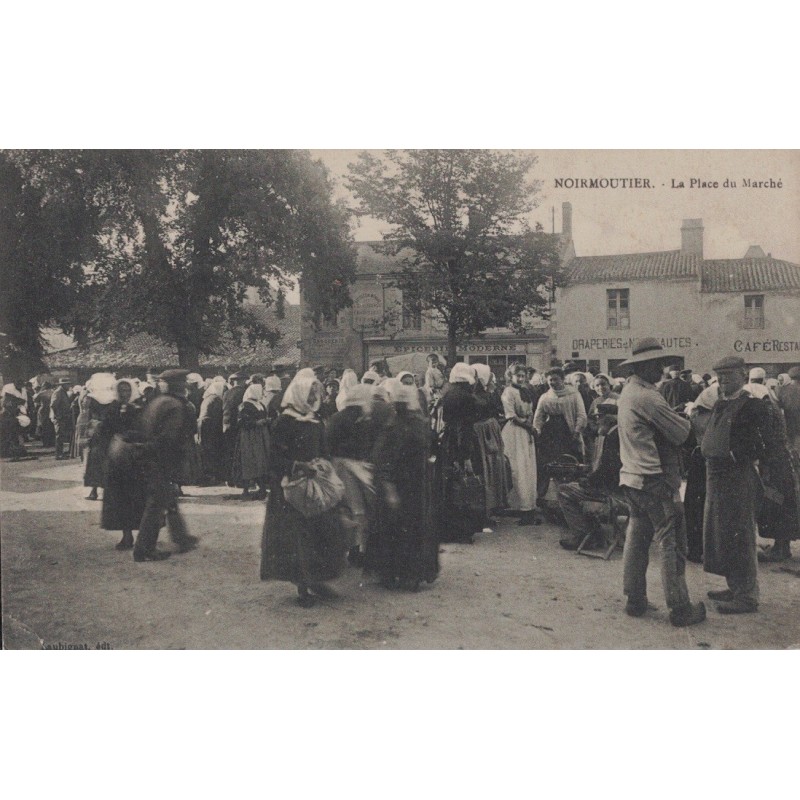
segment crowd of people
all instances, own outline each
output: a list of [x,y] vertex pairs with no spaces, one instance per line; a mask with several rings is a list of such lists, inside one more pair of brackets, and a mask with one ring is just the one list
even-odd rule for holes
[[[239,499],[265,502],[261,579],[293,582],[303,607],[335,592],[330,585],[350,564],[374,576],[387,588],[413,591],[438,577],[440,542],[472,543],[477,532],[491,533],[499,516],[513,516],[521,527],[541,524],[543,516],[567,529],[560,543],[567,550],[607,548],[609,520],[628,517],[623,554],[626,613],[640,617],[648,611],[646,576],[651,542],[658,545],[663,588],[674,626],[692,625],[706,618],[704,603],[691,603],[685,580],[686,560],[702,562],[706,571],[726,577],[728,589],[708,593],[721,613],[748,613],[758,610],[758,560],[781,561],[791,557],[790,541],[800,538],[800,366],[772,381],[734,356],[721,359],[703,376],[681,368],[656,340],[642,339],[623,366],[626,378],[581,371],[575,363],[552,367],[543,374],[524,364],[511,364],[501,379],[486,365],[457,362],[449,368],[439,355],[429,355],[425,372],[391,374],[386,361],[376,361],[359,377],[354,370],[277,364],[267,373],[206,377],[180,369],[148,374],[144,380],[97,372],[81,387],[66,380],[8,384],[3,388],[2,457],[27,459],[26,440],[36,437],[60,459],[82,458],[87,499],[102,501],[101,527],[122,533],[117,549],[132,550],[135,561],[160,561],[171,554],[155,545],[165,522],[179,553],[192,550],[199,541],[187,531],[178,506],[185,486],[229,485],[240,490]],[[758,551],[756,535],[775,540],[771,549]]]

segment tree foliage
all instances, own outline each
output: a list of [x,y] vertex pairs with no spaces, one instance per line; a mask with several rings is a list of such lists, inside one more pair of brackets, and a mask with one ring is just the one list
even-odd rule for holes
[[81,265],[95,258],[98,252],[96,234],[100,227],[99,209],[86,204],[86,178],[80,154],[60,154],[43,150],[35,158],[23,153],[0,152],[0,340],[2,344],[2,369],[4,376],[26,378],[43,369],[44,343],[41,332],[46,326],[58,326],[81,337],[85,334],[80,311],[88,302],[86,275]]
[[[95,256],[81,263],[90,300],[76,309],[74,329],[118,340],[145,331],[176,347],[181,366],[197,367],[200,354],[209,353],[226,338],[277,341],[278,333],[265,327],[245,304],[248,289],[255,288],[264,304],[276,304],[280,316],[286,291],[298,280],[315,314],[331,315],[350,302],[348,288],[355,274],[355,253],[350,238],[347,209],[333,201],[331,184],[324,167],[303,151],[121,150],[69,152],[57,151],[56,158],[70,163],[80,159],[85,213],[98,222],[94,232]],[[45,185],[54,179],[52,165],[41,152],[17,154],[18,160]]]
[[524,328],[526,316],[547,316],[551,291],[561,280],[558,240],[529,225],[525,217],[535,208],[539,184],[530,177],[536,157],[507,151],[454,150],[386,151],[382,158],[365,152],[349,168],[348,186],[359,202],[359,211],[389,223],[392,228],[383,238],[386,251],[401,258],[402,267],[395,279],[406,303],[435,311],[448,329],[448,360],[454,363],[457,343],[492,327]]

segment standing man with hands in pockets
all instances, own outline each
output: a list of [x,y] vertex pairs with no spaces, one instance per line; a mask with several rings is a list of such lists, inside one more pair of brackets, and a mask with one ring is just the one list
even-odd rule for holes
[[679,465],[679,448],[689,436],[690,423],[670,408],[667,402],[655,387],[665,364],[673,362],[675,358],[666,354],[656,338],[644,338],[633,348],[632,357],[619,366],[628,367],[633,373],[624,387],[618,405],[618,425],[622,466],[620,479],[630,511],[624,551],[624,592],[627,597],[626,612],[631,616],[643,616],[648,608],[646,581],[650,544],[655,538],[660,550],[661,577],[671,623],[679,627],[700,623],[707,617],[704,603],[691,604],[685,578],[687,547],[682,505],[679,492],[681,481]]

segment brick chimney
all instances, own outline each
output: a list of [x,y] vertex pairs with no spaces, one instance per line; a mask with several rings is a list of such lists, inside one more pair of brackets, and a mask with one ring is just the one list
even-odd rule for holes
[[572,207],[570,202],[562,202],[562,234],[565,239],[570,240],[572,239]]
[[683,254],[696,255],[701,259],[703,258],[703,226],[702,219],[684,219],[681,228],[681,251]]

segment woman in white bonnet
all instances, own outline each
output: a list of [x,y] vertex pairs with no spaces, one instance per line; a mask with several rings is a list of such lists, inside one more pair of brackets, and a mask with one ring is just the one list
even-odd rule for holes
[[116,399],[116,379],[112,373],[94,373],[87,383],[88,393],[88,418],[86,428],[86,437],[88,444],[88,453],[86,459],[84,477],[84,486],[92,488],[87,500],[99,500],[98,488],[104,486],[106,477],[108,448],[111,440],[111,434],[102,431],[102,422],[105,418],[112,402]]

